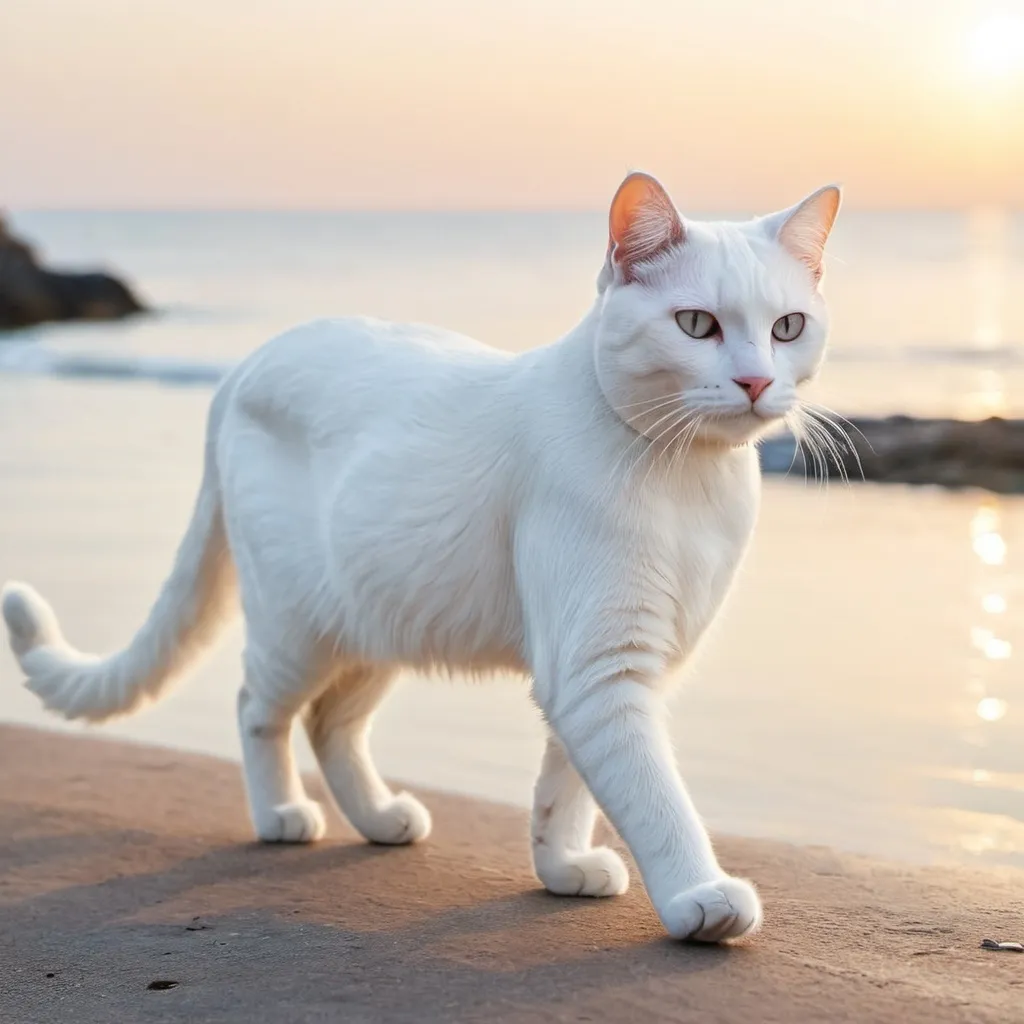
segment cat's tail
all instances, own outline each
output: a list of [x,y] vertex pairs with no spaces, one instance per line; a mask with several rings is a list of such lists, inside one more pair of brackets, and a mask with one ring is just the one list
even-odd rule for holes
[[191,522],[180,545],[174,567],[144,625],[125,649],[104,658],[80,653],[66,642],[50,605],[34,589],[25,584],[11,582],[2,590],[2,610],[12,649],[27,677],[26,686],[41,698],[47,708],[69,719],[83,719],[95,722],[130,713],[165,694],[175,680],[213,640],[228,611],[233,607],[236,589],[234,567],[226,539],[212,437],[208,439],[204,477]]

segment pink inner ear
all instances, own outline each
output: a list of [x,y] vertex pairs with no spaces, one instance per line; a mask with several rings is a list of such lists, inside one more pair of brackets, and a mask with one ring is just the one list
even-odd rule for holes
[[683,242],[685,234],[678,212],[664,188],[651,176],[641,173],[629,175],[618,189],[611,206],[609,225],[609,249],[615,264],[621,268],[625,281],[633,280],[635,265],[652,258],[666,248]]
[[813,274],[815,281],[819,281],[823,273],[823,262],[825,245],[839,209],[841,195],[837,187],[829,186],[813,194],[796,207],[779,229],[778,240],[792,256],[806,264]]

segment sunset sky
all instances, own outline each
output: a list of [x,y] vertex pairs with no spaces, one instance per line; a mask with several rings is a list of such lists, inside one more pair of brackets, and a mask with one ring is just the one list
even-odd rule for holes
[[1024,0],[714,0],[361,0],[1,0],[0,5],[0,205],[15,207],[589,208],[603,206],[625,171],[640,166],[664,178],[685,210],[779,206],[823,182],[842,180],[850,203],[864,207],[960,207],[992,202],[1024,209]]

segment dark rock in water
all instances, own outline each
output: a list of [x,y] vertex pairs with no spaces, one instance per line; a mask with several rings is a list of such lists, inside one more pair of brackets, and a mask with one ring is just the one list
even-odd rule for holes
[[765,473],[784,473],[791,470],[797,476],[821,477],[823,465],[830,477],[848,476],[851,481],[858,480],[938,485],[950,488],[978,487],[1001,493],[1024,493],[1024,421],[993,418],[982,421],[964,421],[949,419],[914,419],[903,415],[880,419],[840,420],[845,436],[833,427],[828,430],[834,441],[831,451],[818,444],[819,462],[789,434],[768,439],[761,445],[761,465]]
[[79,319],[116,319],[143,311],[144,307],[125,284],[113,276],[101,272],[67,273],[45,269],[40,265],[32,248],[9,233],[4,222],[0,218],[0,329],[22,327],[44,322]]

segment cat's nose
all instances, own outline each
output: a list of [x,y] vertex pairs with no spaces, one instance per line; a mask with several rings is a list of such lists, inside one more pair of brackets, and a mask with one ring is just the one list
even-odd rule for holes
[[749,396],[752,403],[756,402],[759,397],[773,382],[773,378],[750,376],[733,378],[734,382],[738,384]]

